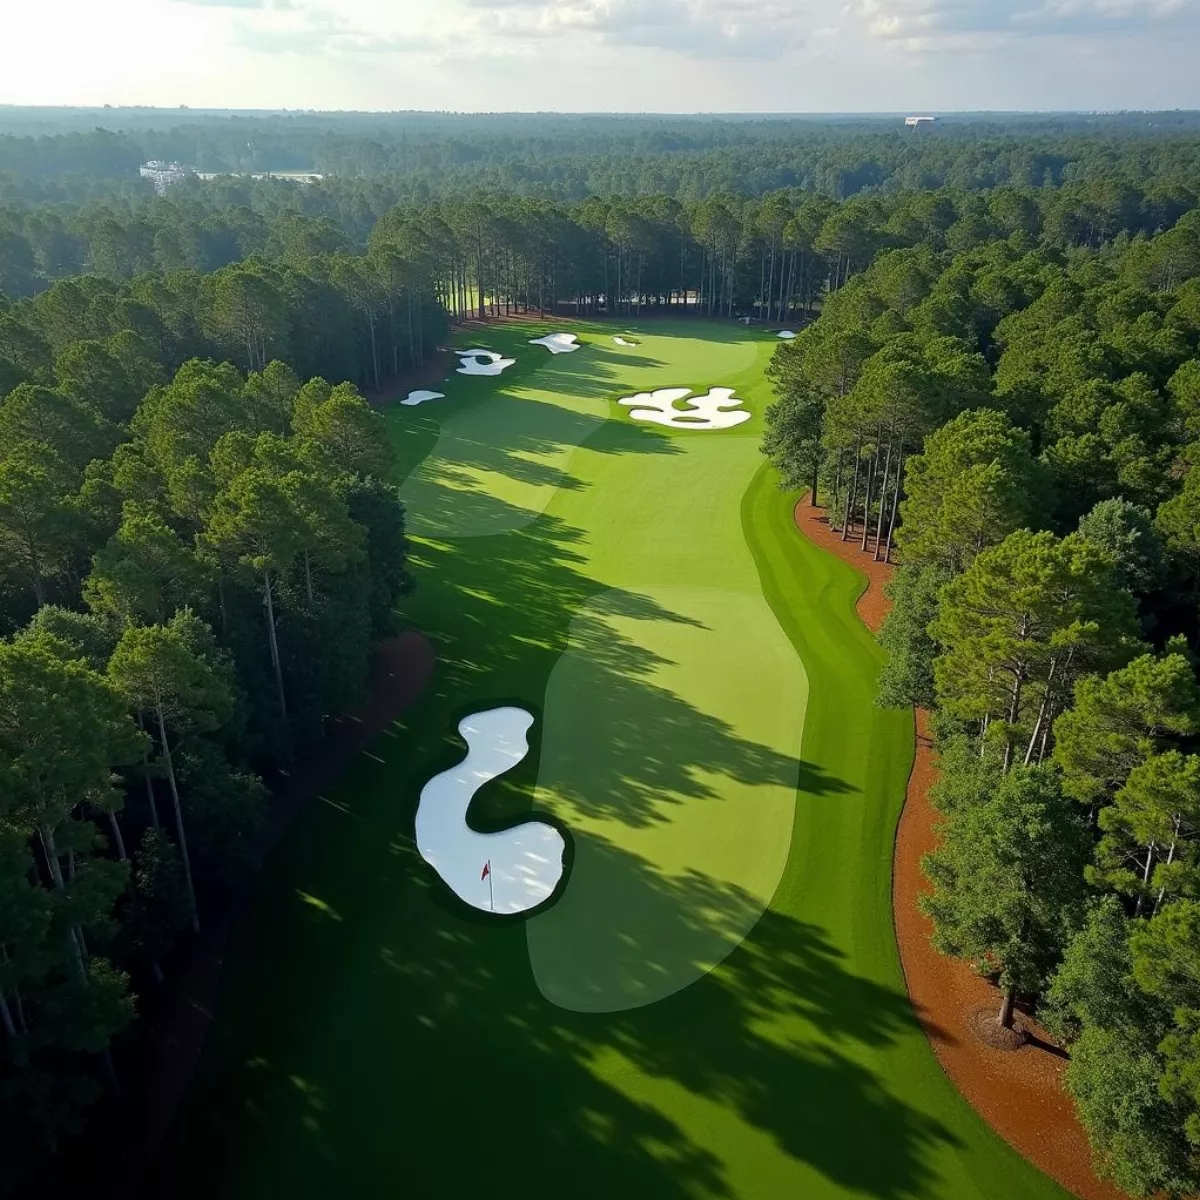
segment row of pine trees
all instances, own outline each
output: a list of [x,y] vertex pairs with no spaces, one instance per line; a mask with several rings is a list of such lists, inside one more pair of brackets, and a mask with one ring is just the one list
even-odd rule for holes
[[1068,248],[1014,234],[960,249],[928,242],[885,253],[825,301],[820,318],[777,351],[770,371],[777,391],[764,446],[789,486],[812,489],[845,539],[898,566],[880,639],[887,656],[880,683],[880,704],[929,709],[941,773],[932,793],[940,844],[923,862],[931,893],[921,899],[939,951],[962,958],[997,984],[996,1034],[1016,1026],[1024,1007],[1071,1051],[1065,1083],[1091,1141],[1098,1171],[1132,1194],[1192,1195],[1200,1186],[1200,613],[1200,226],[1194,210],[1153,239]]
[[[364,269],[362,259],[345,256],[236,264],[216,273],[146,274],[125,283],[84,275],[0,308],[0,767],[0,1116],[6,1129],[0,1188],[27,1182],[85,1129],[100,1097],[115,1095],[128,1078],[142,1010],[169,987],[187,944],[255,867],[276,784],[302,747],[319,741],[328,717],[363,701],[374,644],[394,631],[396,603],[409,587],[403,507],[391,482],[394,449],[382,418],[353,383],[421,362],[446,317],[420,272],[396,266],[393,302],[406,318],[370,334],[343,301],[346,274]],[[429,343],[415,337],[418,310]]]

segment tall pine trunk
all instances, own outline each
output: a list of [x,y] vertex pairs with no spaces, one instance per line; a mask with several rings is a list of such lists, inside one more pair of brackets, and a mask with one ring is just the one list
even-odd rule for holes
[[[7,1020],[6,1029],[12,1022],[11,1036],[15,1038],[27,1036],[28,1030],[19,985],[14,981],[12,985],[11,1001],[4,995]],[[6,946],[0,944],[0,957],[6,965],[11,965],[11,960]]]
[[15,1043],[18,1036],[12,1014],[4,990],[0,987],[0,1021],[8,1038]]
[[895,528],[899,496],[902,488],[904,473],[904,444],[902,439],[898,449],[898,461],[889,519],[887,539],[884,557],[884,562],[889,564]]
[[854,454],[854,472],[850,488],[848,489],[841,538],[843,542],[848,540],[851,519],[854,503],[857,497],[858,480],[861,466],[861,437],[856,442]]
[[874,481],[878,467],[879,449],[877,445],[875,452],[869,460],[863,509],[863,526],[861,542],[861,551],[865,552],[869,535],[870,523],[870,510]]
[[107,814],[108,819],[118,856],[119,861],[127,861],[127,854],[124,839],[115,812],[110,810]]
[[276,630],[273,596],[273,585],[268,571],[264,571],[264,592],[271,658],[276,681],[281,713],[286,719],[287,715],[286,700]]
[[1002,768],[1002,773],[1007,774],[1012,762],[1013,734],[1020,711],[1022,691],[1022,678],[1021,671],[1019,668],[1014,674],[1014,679],[1011,693],[1007,723],[1008,727],[1005,736],[1005,749]]
[[877,522],[873,560],[878,562],[882,541],[882,534],[885,511],[887,504],[889,477],[892,454],[892,444],[889,437],[885,456],[883,476],[879,499],[879,514]]
[[[65,883],[63,877],[53,829],[50,825],[43,823],[39,828],[39,835],[50,874],[56,891],[65,892]],[[87,969],[85,964],[80,931],[77,926],[73,925],[68,927],[67,936],[73,964],[79,981],[85,988],[88,984]]]
[[192,910],[192,923],[194,932],[200,933],[200,924],[191,866],[185,831],[181,804],[161,699],[156,701],[156,714],[161,746],[166,767],[174,811],[176,832],[184,870],[186,888]]
[[[142,756],[142,771],[152,826],[156,829],[160,829],[160,824],[147,752],[143,749]],[[140,730],[145,731],[144,721],[140,711],[137,715],[137,723]]]
[[790,322],[791,316],[796,264],[796,255],[794,251],[789,257],[789,264],[786,290],[783,299],[783,312],[780,321]]

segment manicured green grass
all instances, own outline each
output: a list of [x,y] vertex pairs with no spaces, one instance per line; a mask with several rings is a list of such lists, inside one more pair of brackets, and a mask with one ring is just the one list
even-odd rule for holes
[[[298,821],[267,867],[229,950],[213,1032],[200,1075],[155,1183],[178,1194],[231,1197],[420,1196],[725,1197],[1036,1198],[1063,1195],[982,1125],[941,1074],[904,994],[890,917],[891,844],[912,752],[912,717],[872,707],[879,653],[852,611],[862,578],[798,536],[790,504],[759,461],[760,418],[719,434],[635,426],[614,402],[621,394],[667,386],[735,386],[758,414],[770,396],[761,373],[775,340],[722,325],[645,323],[627,352],[611,346],[612,326],[578,325],[589,347],[558,359],[522,343],[544,327],[491,330],[485,343],[521,359],[511,378],[454,380],[445,402],[392,412],[398,446],[409,458],[411,503],[438,501],[414,543],[420,585],[405,616],[436,639],[441,660],[433,690]],[[416,797],[425,779],[463,754],[452,730],[459,715],[509,700],[537,713],[531,755],[478,796],[471,818],[485,825],[525,814],[537,800],[576,831],[575,862],[560,905],[528,921],[494,919],[459,905],[420,860],[411,842]],[[574,1010],[643,1000],[690,975],[697,981],[653,1004],[604,1013]]]
[[654,1002],[692,983],[738,944],[765,910],[784,872],[792,833],[806,687],[804,671],[761,596],[715,588],[658,585],[605,593],[576,616],[570,646],[549,679],[536,805],[558,816],[573,835],[574,857],[569,885],[559,903],[526,924],[530,956],[538,986],[546,997],[572,1010],[609,1011]]

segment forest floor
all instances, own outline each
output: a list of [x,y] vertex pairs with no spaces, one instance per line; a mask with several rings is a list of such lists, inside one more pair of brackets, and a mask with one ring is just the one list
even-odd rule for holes
[[162,995],[152,997],[139,1030],[138,1056],[125,1081],[127,1094],[118,1123],[127,1147],[121,1157],[124,1167],[113,1181],[112,1190],[117,1196],[136,1189],[140,1177],[161,1144],[195,1070],[212,1018],[226,946],[242,905],[252,898],[253,876],[293,820],[332,783],[349,762],[404,713],[428,685],[435,670],[435,652],[429,640],[412,630],[382,642],[376,649],[365,705],[331,720],[323,742],[301,753],[290,775],[281,777],[273,788],[268,819],[251,854],[247,890],[232,895],[210,916],[201,935],[175,960]]
[[[555,357],[529,342],[549,321],[489,324],[486,344],[518,362],[498,378],[448,377],[441,401],[387,409],[418,583],[401,616],[436,644],[435,683],[292,822],[265,865],[230,937],[204,1055],[147,1193],[223,1198],[379,1194],[526,1196],[531,1188],[580,1197],[674,1200],[863,1200],[1061,1200],[1064,1193],[983,1124],[940,1070],[906,995],[890,911],[894,837],[913,757],[913,715],[872,705],[881,652],[854,611],[862,577],[795,531],[793,505],[759,454],[773,335],[720,321],[567,322],[584,347]],[[460,902],[421,859],[413,842],[413,817],[424,782],[463,758],[459,719],[507,703],[535,714],[528,757],[475,796],[471,826],[496,830],[543,810],[570,833],[569,875],[558,902],[527,919],[493,916]],[[726,430],[669,429],[633,421],[619,397],[679,386],[735,388],[753,419]],[[640,344],[615,346],[624,329]]]
[[404,399],[411,391],[423,388],[436,388],[455,367],[455,357],[449,349],[437,349],[422,365],[401,370],[398,374],[381,379],[379,387],[367,387],[361,393],[374,408],[386,409]]
[[[936,847],[935,814],[928,791],[937,778],[936,757],[929,734],[927,714],[918,713],[916,755],[896,839],[893,882],[893,906],[897,938],[910,998],[941,1065],[955,1085],[986,1121],[1014,1147],[1083,1200],[1123,1200],[1125,1194],[1095,1175],[1087,1138],[1061,1080],[1068,1058],[1026,1012],[1020,1018],[1030,1040],[1018,1051],[1003,1051],[988,1046],[974,1033],[973,1020],[980,1011],[999,1011],[1001,992],[962,961],[939,954],[930,943],[931,923],[917,907],[917,898],[928,887],[921,869],[921,857]],[[878,630],[891,605],[883,590],[895,568],[874,559],[875,541],[870,535],[863,550],[860,536],[844,540],[830,525],[825,510],[810,505],[806,495],[795,507],[795,524],[814,542],[864,574],[869,582],[856,603],[859,616],[873,632]]]

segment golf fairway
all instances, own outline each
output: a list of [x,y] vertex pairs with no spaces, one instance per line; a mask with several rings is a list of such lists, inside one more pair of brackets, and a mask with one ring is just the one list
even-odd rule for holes
[[[913,751],[913,716],[873,706],[880,651],[853,611],[862,577],[802,538],[758,448],[770,390],[762,372],[779,339],[723,323],[635,321],[633,326],[574,323],[581,350],[555,356],[528,341],[548,332],[538,321],[498,325],[460,340],[518,360],[498,378],[451,375],[436,403],[388,410],[408,503],[417,587],[401,617],[434,640],[440,660],[432,687],[296,821],[260,875],[230,944],[205,1057],[151,1184],[185,1196],[565,1197],[1046,1200],[1066,1194],[990,1132],[942,1075],[905,994],[891,920],[891,849]],[[419,856],[412,840],[417,797],[428,779],[464,759],[459,719],[510,703],[534,715],[528,756],[476,794],[470,824],[483,831],[546,815],[568,834],[567,877],[556,902],[526,919],[484,913],[458,900]],[[619,397],[679,387],[732,388],[754,417],[732,429],[692,430],[632,422]],[[629,328],[637,346],[613,344]]]

